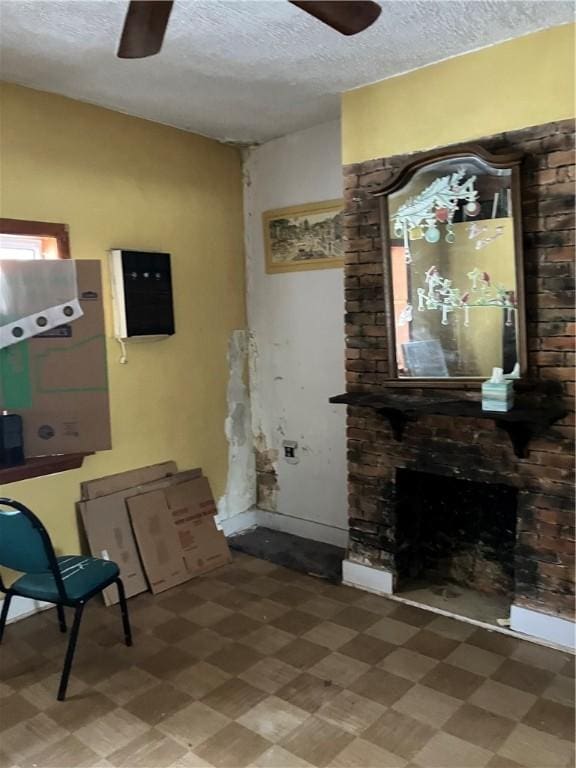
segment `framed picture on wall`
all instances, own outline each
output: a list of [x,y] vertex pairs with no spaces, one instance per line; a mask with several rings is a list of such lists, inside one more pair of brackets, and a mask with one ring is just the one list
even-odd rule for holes
[[319,202],[263,212],[264,241],[266,262],[266,272],[271,274],[286,272],[342,267],[344,262],[344,253],[342,235],[342,213],[344,205],[342,199]]

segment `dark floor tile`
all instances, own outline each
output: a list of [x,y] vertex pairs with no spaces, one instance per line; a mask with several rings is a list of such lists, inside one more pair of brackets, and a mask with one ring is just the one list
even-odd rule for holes
[[568,741],[574,741],[575,733],[575,709],[546,699],[539,699],[533,706],[526,715],[523,720],[524,723],[538,730],[541,730]]
[[423,677],[420,681],[421,684],[439,691],[453,697],[465,700],[484,682],[485,678],[463,669],[441,662]]
[[507,659],[492,676],[494,680],[535,695],[541,695],[551,682],[554,676],[551,672],[521,663],[511,659]]
[[192,698],[183,692],[176,689],[167,682],[162,682],[153,688],[146,691],[125,704],[124,708],[149,725],[153,726],[192,702]]
[[364,634],[360,634],[339,648],[338,652],[360,661],[367,663],[371,665],[375,665],[399,647],[379,639]]
[[439,660],[443,659],[455,650],[459,643],[458,641],[436,633],[423,629],[408,640],[404,645],[405,648],[430,657]]
[[469,704],[463,704],[443,726],[443,730],[468,742],[492,751],[497,751],[516,725],[515,721],[505,718]]

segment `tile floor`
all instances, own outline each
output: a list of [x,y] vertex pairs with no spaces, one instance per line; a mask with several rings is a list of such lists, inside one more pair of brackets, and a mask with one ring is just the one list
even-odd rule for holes
[[96,599],[86,611],[67,702],[57,703],[55,695],[66,639],[58,631],[54,610],[7,627],[0,665],[0,765],[22,768],[143,767],[302,768],[332,766],[339,768],[553,768],[573,765],[574,710],[573,657],[345,587],[337,586],[240,554],[231,565],[158,596],[143,595],[129,601],[136,645],[129,649],[122,645],[118,609],[105,609]]

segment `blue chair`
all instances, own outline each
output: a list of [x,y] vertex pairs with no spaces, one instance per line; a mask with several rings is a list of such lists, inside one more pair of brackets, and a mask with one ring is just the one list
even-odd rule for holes
[[56,604],[60,631],[66,632],[66,626],[64,606],[73,607],[75,612],[57,697],[58,701],[64,701],[84,608],[87,601],[113,583],[117,585],[126,646],[132,646],[131,631],[124,589],[116,563],[101,559],[76,555],[56,557],[50,537],[40,520],[24,505],[8,498],[0,498],[0,565],[24,573],[7,589],[0,576],[0,592],[5,594],[0,619],[0,643],[3,635],[11,600],[15,595]]

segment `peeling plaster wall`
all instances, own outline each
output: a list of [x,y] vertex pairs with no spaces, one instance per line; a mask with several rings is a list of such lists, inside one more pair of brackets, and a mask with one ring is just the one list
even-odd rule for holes
[[245,330],[234,330],[230,336],[228,352],[229,379],[227,392],[228,412],[225,422],[225,432],[228,442],[228,474],[225,494],[218,501],[218,518],[221,522],[252,508],[256,501],[256,472],[254,448],[251,425],[250,397],[248,388],[246,384],[248,363],[249,333]]
[[[267,524],[284,529],[287,518],[291,518],[291,531],[307,537],[334,541],[334,529],[348,530],[345,437],[345,408],[328,404],[328,396],[345,391],[344,364],[344,289],[342,268],[268,275],[265,271],[261,213],[266,210],[341,197],[340,124],[335,121],[293,134],[246,151],[244,167],[244,186],[248,323],[251,333],[250,358],[250,380],[252,423],[256,461],[258,507],[277,514],[267,515]],[[296,440],[298,463],[290,465],[283,457],[283,440]]]

